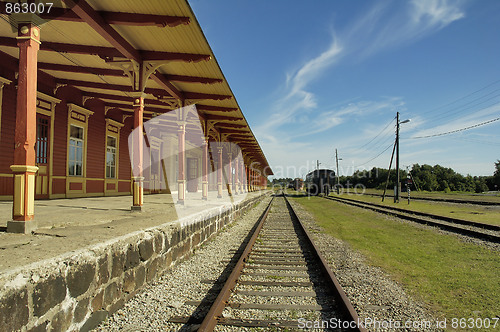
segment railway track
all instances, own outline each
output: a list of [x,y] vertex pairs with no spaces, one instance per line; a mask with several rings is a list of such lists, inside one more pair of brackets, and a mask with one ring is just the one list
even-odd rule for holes
[[[442,198],[422,197],[418,197],[412,196],[411,199],[414,200],[420,200],[440,202],[448,203],[467,204],[477,205],[490,206],[500,206],[500,202],[487,201],[473,200],[453,199],[447,198]],[[383,195],[382,194],[368,193],[364,193],[363,195],[373,196],[378,197],[382,197]],[[395,196],[390,195],[386,195],[386,198],[392,198]]]
[[284,195],[278,195],[273,198],[252,231],[244,248],[238,250],[241,254],[235,264],[229,264],[231,271],[218,279],[221,289],[214,301],[193,301],[187,305],[204,306],[211,309],[205,311],[204,318],[194,314],[189,317],[172,317],[169,322],[189,324],[199,331],[213,331],[217,325],[232,326],[236,328],[265,328],[265,330],[293,330],[312,326],[317,324],[334,329],[339,326],[350,330],[367,331],[362,327],[357,327],[358,315],[322,256]]
[[415,211],[394,207],[385,206],[377,204],[338,197],[327,196],[326,199],[332,200],[359,207],[394,216],[422,224],[438,227],[441,229],[496,243],[500,243],[500,226],[470,221]]

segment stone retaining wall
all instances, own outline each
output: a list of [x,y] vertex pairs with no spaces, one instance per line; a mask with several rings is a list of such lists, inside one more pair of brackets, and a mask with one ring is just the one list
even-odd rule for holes
[[257,196],[230,207],[212,209],[190,217],[188,226],[180,227],[181,222],[166,224],[118,238],[65,255],[34,264],[5,276],[0,281],[0,331],[88,331],[96,326],[109,315],[121,307],[144,286],[178,262],[188,257],[195,249],[225,226],[252,207],[261,197]]

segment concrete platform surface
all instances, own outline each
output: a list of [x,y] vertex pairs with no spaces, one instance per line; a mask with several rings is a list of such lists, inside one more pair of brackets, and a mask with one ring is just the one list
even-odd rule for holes
[[[177,204],[177,195],[163,194],[145,195],[143,210],[139,212],[132,212],[130,208],[132,201],[131,196],[83,198],[48,200],[39,200],[35,202],[35,214],[38,227],[34,234],[19,234],[0,232],[0,275],[10,272],[32,263],[38,262],[122,236],[167,223],[178,225],[179,218],[187,222],[190,216],[205,210],[231,205],[244,199],[249,199],[261,194],[257,192],[241,194],[230,197],[217,198],[217,192],[209,192],[209,200],[202,200],[201,193],[187,193],[185,205]],[[12,202],[0,202],[0,227],[6,227],[7,221],[11,219]]]

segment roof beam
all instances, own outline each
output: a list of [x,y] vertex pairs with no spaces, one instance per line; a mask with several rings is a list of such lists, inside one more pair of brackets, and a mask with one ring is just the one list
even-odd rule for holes
[[[123,56],[118,50],[112,47],[107,47],[87,45],[62,43],[44,41],[40,46],[40,50],[44,51],[48,51],[68,53],[90,55],[96,55],[102,58],[119,58]],[[148,58],[153,58],[159,61],[180,61],[195,62],[201,60],[209,60],[211,55],[206,55],[186,53],[168,52],[146,51],[139,51],[139,53]],[[4,46],[18,48],[16,38],[6,37],[0,37],[0,46]]]
[[[172,96],[179,100],[185,100],[184,93],[178,89],[167,79],[162,75],[157,73],[153,73],[151,76],[152,79],[164,89]],[[144,91],[148,90],[148,88],[145,88]]]
[[[135,107],[131,104],[128,105],[126,104],[115,103],[105,102],[105,105],[109,107],[117,108],[127,110],[133,110],[134,108]],[[170,111],[171,110],[159,108],[156,107],[146,106],[144,108],[145,110],[150,112],[165,113]]]
[[[109,76],[126,77],[123,71],[118,69],[101,68],[95,67],[89,67],[70,65],[59,64],[49,63],[44,63],[38,62],[38,68],[41,69],[57,71],[76,73],[93,74],[98,75]],[[179,75],[164,75],[167,80],[173,82],[200,83],[207,84],[211,84],[223,82],[222,79],[211,78],[191,76]]]
[[108,42],[124,56],[129,59],[142,63],[142,58],[140,53],[114,29],[107,23],[101,15],[97,12],[84,0],[62,0],[65,4],[85,22]]
[[211,55],[200,54],[182,53],[171,52],[153,51],[155,52],[147,51],[139,51],[144,61],[167,61],[172,60],[170,61],[178,60],[188,62],[194,62],[207,61],[211,59]]
[[215,78],[199,77],[193,76],[177,75],[163,75],[170,81],[178,82],[193,83],[211,84],[218,83],[222,83],[223,81],[224,80]]
[[[134,98],[130,96],[118,95],[109,94],[94,92],[82,91],[82,94],[85,96],[101,99],[114,100],[119,101],[123,101],[132,103],[134,99]],[[167,104],[156,99],[145,99],[145,104],[162,106],[171,107]]]
[[211,120],[216,121],[214,120],[231,121],[240,121],[244,119],[241,117],[232,117],[228,116],[214,115],[203,113],[200,112],[201,114],[205,119],[210,121]]
[[[141,64],[145,61],[164,61],[161,59],[167,56],[172,56],[172,53],[164,52],[155,52],[153,57],[151,53],[141,53],[130,44],[125,38],[106,22],[104,18],[96,11],[84,0],[62,0],[75,13],[85,22],[115,48],[124,56],[128,59],[133,60]],[[172,96],[178,99],[184,99],[182,92],[176,88],[173,84],[157,73],[152,75],[153,79]],[[201,61],[204,59],[198,56],[193,61]],[[179,56],[179,53],[174,53],[174,56]],[[188,61],[185,57],[181,60]],[[144,82],[145,87],[146,82]]]
[[[133,92],[133,88],[131,86],[96,82],[75,80],[63,79],[57,79],[58,84],[63,84],[75,86],[118,91]],[[233,97],[229,95],[205,94],[203,93],[189,92],[183,92],[184,97],[187,99],[208,99],[219,100],[231,98]],[[156,88],[145,88],[144,92],[150,94],[157,96],[166,96],[165,90]],[[168,81],[164,82],[167,83]]]
[[195,100],[193,99],[203,100],[208,99],[217,100],[221,100],[230,99],[233,97],[230,95],[223,95],[211,94],[192,92],[184,92],[185,98],[188,99]]
[[44,63],[38,62],[38,69],[57,71],[76,73],[92,74],[106,76],[110,76],[127,77],[123,71],[123,70],[103,68],[91,67],[87,67],[71,65],[67,65],[50,63]]
[[215,126],[217,130],[218,131],[222,134],[229,134],[233,133],[246,134],[244,133],[252,134],[247,130],[241,130],[233,129],[219,128],[217,125]]
[[230,108],[217,106],[198,104],[196,104],[196,108],[199,110],[209,111],[228,112],[234,112],[238,111],[238,108]]
[[[190,18],[188,17],[161,15],[142,14],[118,12],[100,11],[96,11],[104,20],[108,24],[135,26],[143,26],[174,27],[182,24],[186,25],[190,23]],[[56,20],[74,22],[84,22],[83,19],[70,9],[53,7],[49,13],[40,14],[41,18],[48,20]],[[1,6],[5,7],[4,2]]]
[[247,128],[248,126],[246,125],[232,124],[220,122],[216,123],[217,127],[224,129],[225,128],[237,128],[235,129],[242,128]]

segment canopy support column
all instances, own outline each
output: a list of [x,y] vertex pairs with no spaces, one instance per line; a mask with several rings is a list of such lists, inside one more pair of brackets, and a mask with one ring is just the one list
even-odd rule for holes
[[133,204],[131,208],[132,211],[141,211],[143,204],[143,179],[144,181],[143,172],[143,143],[144,139],[143,128],[144,98],[142,92],[139,97],[134,100],[133,109],[134,107],[134,135],[132,139],[133,145],[133,175],[132,179],[133,197]]
[[40,28],[35,22],[40,19],[34,15],[29,15],[28,19],[19,23],[18,28],[17,44],[19,48],[19,69],[16,112],[15,144],[14,149],[14,164],[10,167],[14,175],[13,180],[14,185],[12,219],[7,224],[7,232],[28,234],[38,228],[34,217],[35,175],[39,168],[35,166],[36,118],[37,86],[37,57],[40,44]]
[[202,156],[202,199],[204,200],[208,200],[208,158],[208,137],[203,137]]
[[178,199],[177,203],[183,205],[184,205],[185,201],[186,180],[185,173],[185,133],[186,127],[185,122],[181,121],[178,127],[178,151],[179,149],[178,158]]
[[231,196],[232,196],[233,192],[233,187],[232,189],[233,183],[232,162],[232,153],[230,152],[227,153],[228,159],[228,163],[227,167],[228,171],[226,175],[227,177],[227,187],[228,195]]
[[217,148],[218,152],[218,161],[217,176],[217,180],[218,198],[222,198],[222,172],[223,162],[222,158],[223,148],[222,146],[218,146]]

